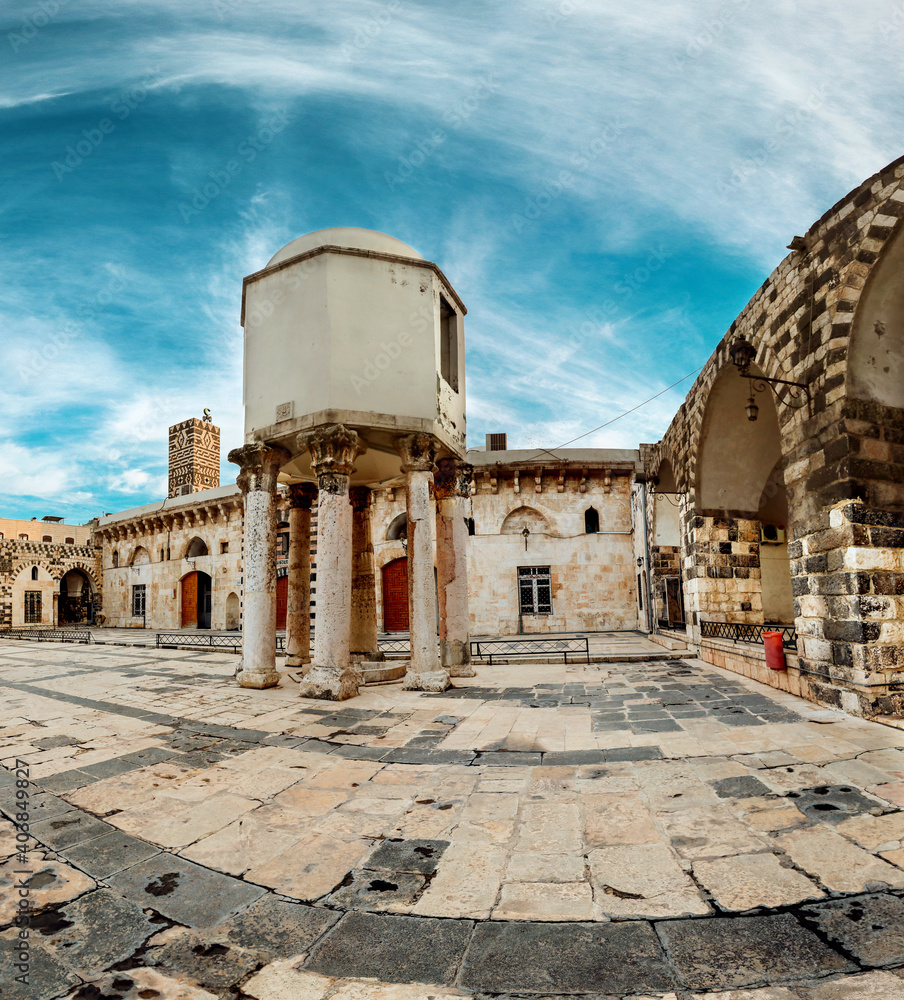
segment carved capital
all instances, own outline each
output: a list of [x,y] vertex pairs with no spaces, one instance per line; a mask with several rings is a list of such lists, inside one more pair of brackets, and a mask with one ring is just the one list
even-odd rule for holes
[[311,510],[313,503],[316,499],[318,494],[318,488],[312,483],[299,483],[290,485],[288,490],[289,508],[292,509]]
[[297,442],[299,449],[310,452],[312,468],[317,476],[320,490],[331,493],[345,493],[348,488],[348,478],[354,470],[354,463],[358,456],[367,451],[366,442],[354,431],[339,423],[318,428],[316,430],[298,435]]
[[354,511],[361,512],[365,510],[370,506],[371,498],[371,489],[361,486],[356,486],[349,489],[349,497],[351,505]]
[[394,444],[402,460],[401,470],[406,473],[418,471],[429,472],[433,471],[436,453],[436,446],[432,436],[425,434],[398,435],[394,440]]
[[253,443],[230,451],[228,457],[229,461],[240,466],[241,470],[236,481],[243,495],[252,492],[267,492],[276,493],[277,479],[281,465],[288,461],[291,456],[286,449],[261,443]]
[[458,459],[450,458],[443,458],[437,464],[437,471],[434,478],[434,491],[437,501],[454,497],[469,498],[471,490],[471,481],[473,474],[473,467]]

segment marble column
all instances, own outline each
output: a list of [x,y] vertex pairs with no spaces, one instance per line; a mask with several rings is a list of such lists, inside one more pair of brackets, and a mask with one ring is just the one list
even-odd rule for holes
[[371,491],[366,487],[352,487],[349,492],[352,511],[352,587],[350,633],[350,648],[352,661],[376,661],[384,659],[384,654],[379,651],[377,625],[374,562],[374,553],[371,530]]
[[450,685],[449,673],[441,667],[437,645],[436,589],[434,581],[432,524],[431,520],[433,473],[435,447],[432,437],[424,434],[413,434],[397,438],[396,446],[402,458],[401,469],[406,475],[407,538],[409,615],[411,659],[403,685],[405,690],[445,691]]
[[350,631],[352,592],[352,509],[349,502],[349,478],[354,469],[355,458],[366,450],[366,445],[356,432],[336,423],[299,435],[298,446],[310,451],[313,469],[318,478],[319,493],[317,547],[317,590],[315,639],[313,663],[300,684],[300,696],[330,700],[342,700],[355,696],[362,681],[360,673],[350,664]]
[[236,677],[241,686],[261,689],[275,686],[281,678],[275,667],[276,639],[276,486],[280,468],[291,456],[285,449],[261,444],[249,444],[229,452],[229,461],[241,467],[237,482],[244,498],[243,562],[243,655]]
[[468,544],[467,517],[472,467],[458,460],[449,458],[439,461],[435,484],[437,523],[437,580],[439,611],[440,654],[442,666],[453,677],[467,677],[476,676],[470,661],[467,548]]
[[307,664],[311,661],[310,644],[310,582],[311,512],[313,503],[317,496],[317,487],[311,483],[300,483],[289,486],[289,526],[288,581],[286,635],[287,666],[294,668]]

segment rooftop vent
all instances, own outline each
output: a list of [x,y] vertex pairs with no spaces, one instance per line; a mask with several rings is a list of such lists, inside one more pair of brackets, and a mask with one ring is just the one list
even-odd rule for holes
[[492,433],[486,435],[486,452],[507,451],[507,433]]

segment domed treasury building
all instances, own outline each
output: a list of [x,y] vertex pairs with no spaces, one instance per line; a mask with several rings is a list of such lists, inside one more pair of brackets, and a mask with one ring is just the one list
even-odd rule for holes
[[[398,239],[362,229],[327,229],[296,239],[273,256],[264,269],[245,278],[243,291],[245,444],[228,455],[241,469],[237,481],[244,497],[244,558],[243,657],[238,679],[242,686],[263,688],[279,683],[275,663],[275,584],[277,486],[286,483],[290,498],[287,644],[290,664],[308,659],[300,645],[306,555],[310,550],[310,505],[317,499],[317,617],[313,654],[300,687],[302,696],[341,699],[355,695],[362,679],[357,664],[379,658],[372,547],[369,537],[369,490],[392,484],[405,489],[411,658],[404,685],[410,689],[444,690],[457,672],[469,673],[465,501],[469,477],[465,471],[464,305],[440,269]],[[433,518],[434,469],[440,469],[441,486],[437,496],[437,587],[444,614],[438,619],[434,589]]]

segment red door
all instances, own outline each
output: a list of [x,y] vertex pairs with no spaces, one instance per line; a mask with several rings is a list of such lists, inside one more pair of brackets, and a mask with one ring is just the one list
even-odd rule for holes
[[285,630],[287,621],[288,576],[284,576],[277,579],[276,588],[276,630]]
[[386,632],[409,631],[408,582],[408,562],[406,556],[386,564],[382,571],[382,579],[384,626]]
[[182,579],[181,624],[182,628],[197,625],[198,613],[198,572],[192,572]]

